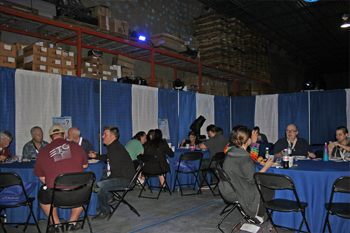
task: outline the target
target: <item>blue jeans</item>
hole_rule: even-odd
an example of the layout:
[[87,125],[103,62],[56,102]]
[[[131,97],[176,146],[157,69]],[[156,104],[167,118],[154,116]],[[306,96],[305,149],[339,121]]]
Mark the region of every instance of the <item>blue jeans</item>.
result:
[[109,196],[113,195],[108,191],[116,190],[124,188],[128,185],[128,183],[120,179],[116,178],[110,178],[112,179],[102,180],[96,184],[99,186],[98,194],[97,192],[99,204],[101,209],[101,213],[105,214],[110,212],[109,200]]

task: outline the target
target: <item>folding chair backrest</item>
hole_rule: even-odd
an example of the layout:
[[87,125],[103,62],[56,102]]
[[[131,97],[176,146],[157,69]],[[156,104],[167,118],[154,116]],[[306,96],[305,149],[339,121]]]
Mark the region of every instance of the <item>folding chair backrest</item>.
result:
[[340,177],[334,182],[333,187],[334,192],[350,193],[350,176],[342,176],[344,177]]
[[73,187],[82,186],[87,184],[92,185],[95,179],[95,174],[92,172],[78,172],[76,173],[69,173],[61,174],[58,176],[56,178],[54,182],[54,187],[58,187],[62,186],[67,187]]
[[180,156],[180,160],[185,160],[190,161],[201,160],[203,156],[204,155],[200,152],[188,152],[184,153]]
[[229,177],[226,173],[225,170],[222,169],[217,167],[213,167],[214,170],[218,177],[220,182],[225,182],[229,183],[231,187],[234,190],[232,191],[236,191],[236,190],[232,183],[231,182],[230,178]]
[[0,175],[0,188],[4,188],[15,185],[22,185],[22,181],[21,177],[17,174],[12,172],[1,172]]
[[[219,152],[215,154],[212,158],[211,162],[216,162],[215,165],[216,167],[220,166],[221,168],[223,165],[223,164],[225,157],[226,156],[224,152]],[[211,165],[212,164],[208,165],[211,166]]]
[[263,186],[269,189],[280,190],[288,189],[292,190],[296,190],[294,188],[294,184],[291,178],[285,175],[275,174],[258,172],[254,174],[254,178],[257,184],[258,185]]
[[148,154],[139,154],[137,158],[143,162],[143,165],[142,170],[145,175],[160,175],[164,174],[164,173],[161,167],[158,159],[157,156]]

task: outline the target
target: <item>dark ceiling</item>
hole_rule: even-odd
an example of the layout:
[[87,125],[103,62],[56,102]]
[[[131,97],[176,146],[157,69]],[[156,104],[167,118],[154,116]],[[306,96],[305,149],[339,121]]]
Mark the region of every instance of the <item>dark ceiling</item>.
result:
[[350,28],[341,28],[340,26],[343,22],[342,16],[349,13],[349,0],[341,1],[328,1],[322,0],[312,3],[302,1],[280,0],[276,1],[248,0],[198,0],[228,17],[234,17],[240,20],[251,30],[262,35],[271,42],[277,45],[285,50],[294,57],[302,59],[305,65],[317,69],[322,73],[332,73],[349,72],[349,32]]

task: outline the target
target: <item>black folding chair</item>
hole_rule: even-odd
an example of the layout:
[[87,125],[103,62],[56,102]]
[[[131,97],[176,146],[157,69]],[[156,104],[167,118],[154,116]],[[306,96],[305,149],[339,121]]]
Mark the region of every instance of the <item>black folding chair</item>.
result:
[[[92,190],[93,183],[95,182],[95,174],[92,172],[78,172],[74,173],[69,173],[61,174],[56,177],[54,182],[54,186],[52,190],[52,195],[48,220],[46,232],[48,232],[51,225],[53,228],[58,224],[54,224],[53,214],[52,214],[54,206],[55,207],[66,209],[70,209],[80,207],[82,207],[84,211],[84,215],[83,219],[78,219],[75,223],[82,222],[81,230],[84,226],[85,220],[87,220],[91,233],[93,232],[87,213],[89,206]],[[65,225],[69,224],[71,222],[66,222]],[[58,188],[60,187],[70,187],[68,188]],[[52,223],[49,222],[51,218]],[[64,200],[61,198],[64,197]]]
[[[163,170],[157,157],[157,156],[153,155],[139,154],[137,158],[142,161],[143,161],[144,164],[142,168],[142,174],[145,178],[145,179],[144,183],[140,186],[142,187],[138,197],[148,198],[153,199],[159,199],[160,193],[161,195],[162,190],[168,190],[171,196],[172,195],[170,191],[170,189],[166,180],[166,173],[168,172],[163,171]],[[154,186],[150,185],[148,181],[152,177],[158,177],[162,175],[164,179],[164,183],[159,186]],[[146,196],[142,196],[143,191],[146,191],[145,187],[146,185],[148,186],[151,193],[153,193],[152,188],[159,188],[159,189],[157,197]]]
[[9,224],[13,225],[16,224],[20,225],[24,225],[23,232],[25,232],[29,221],[31,216],[33,217],[36,226],[38,230],[38,232],[41,232],[37,221],[33,212],[33,201],[36,199],[33,197],[28,197],[21,178],[18,174],[10,172],[9,173],[5,173],[1,172],[0,175],[0,188],[5,188],[17,185],[20,186],[25,197],[25,199],[23,202],[16,204],[1,204],[0,207],[0,212],[8,208],[14,208],[22,206],[27,206],[30,210],[30,212],[25,223],[17,223],[3,222],[0,217],[1,226],[5,233],[7,232],[4,226],[5,224],[9,225]]
[[[186,152],[186,153],[181,154],[179,162],[178,167],[176,170],[176,175],[173,190],[174,191],[176,186],[178,186],[179,186],[182,197],[183,196],[193,195],[202,194],[199,180],[198,179],[201,164],[203,156],[204,155],[200,152]],[[199,161],[199,166],[194,168],[194,169],[187,171],[181,171],[180,166],[182,161]],[[190,174],[194,175],[195,179],[195,182],[193,183],[181,184],[179,177],[179,174]],[[194,191],[196,187],[196,183],[198,186],[198,192],[185,194],[183,193],[182,186],[192,186],[193,184],[193,189]]]
[[128,202],[124,199],[128,192],[133,190],[137,182],[138,176],[140,173],[143,166],[143,162],[139,160],[135,160],[135,164],[134,162],[135,166],[137,161],[139,165],[137,166],[135,174],[128,185],[128,186],[122,189],[114,190],[110,191],[113,195],[115,200],[117,200],[117,202],[115,202],[112,204],[110,204],[110,206],[112,209],[112,210],[107,220],[109,221],[110,219],[121,203],[127,204],[130,209],[131,210],[140,217],[140,215],[134,207]]
[[[307,228],[308,232],[311,232],[305,217],[305,210],[309,203],[304,202],[300,202],[293,180],[289,177],[285,175],[266,173],[262,173],[258,172],[254,174],[254,178],[255,182],[260,194],[265,208],[268,215],[268,220],[270,220],[272,224],[275,228],[278,227],[282,227],[291,230],[296,230],[296,229],[280,226],[275,224],[272,219],[272,215],[273,211],[282,212],[301,212],[303,218],[298,230],[300,232],[303,224],[305,223]],[[296,201],[287,199],[279,199],[267,200],[265,197],[266,195],[262,189],[263,186],[268,189],[277,190],[292,190],[294,194]]]
[[[212,182],[210,183],[208,182],[207,177],[208,174],[213,174],[216,178],[217,181],[219,180],[219,179],[214,171],[215,171],[213,168],[213,164],[215,161],[215,167],[219,167],[222,168],[222,165],[225,158],[225,153],[223,152],[218,152],[211,158],[209,163],[208,168],[204,168],[199,171],[201,171],[203,176],[203,181],[202,179],[200,187],[204,187],[203,186],[204,181],[215,197],[216,196],[220,195],[220,193],[215,193],[214,191],[218,186],[218,182]],[[210,186],[214,185],[214,187],[213,188]]]
[[[220,216],[224,214],[224,215],[220,220],[217,226],[216,226],[220,231],[224,233],[224,232],[220,227],[225,218],[228,216],[237,208],[240,213],[241,213],[242,217],[232,228],[230,232],[232,232],[237,225],[244,219],[248,222],[253,223],[259,223],[259,221],[258,220],[251,217],[245,213],[243,209],[238,200],[234,202],[226,200],[221,194],[221,196],[226,205],[225,207],[220,214]],[[223,169],[217,167],[213,167],[213,170],[217,177],[219,182],[227,182],[235,193],[235,189],[236,190],[227,174],[226,173]]]
[[326,226],[328,226],[329,232],[332,233],[332,232],[329,221],[329,214],[334,215],[334,214],[342,218],[350,219],[350,203],[340,202],[333,202],[333,198],[335,193],[350,193],[350,176],[345,176],[338,178],[334,183],[332,189],[332,191],[329,203],[326,203],[325,206],[327,213],[325,223],[323,228],[323,232],[325,232]]

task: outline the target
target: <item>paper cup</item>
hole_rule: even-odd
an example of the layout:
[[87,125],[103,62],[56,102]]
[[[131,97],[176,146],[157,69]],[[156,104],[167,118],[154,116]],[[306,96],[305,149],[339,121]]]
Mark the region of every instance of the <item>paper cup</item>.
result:
[[186,149],[189,149],[190,148],[190,144],[186,144]]
[[292,167],[293,165],[293,159],[294,159],[291,155],[289,158],[289,167]]
[[23,156],[24,155],[18,155],[17,154],[18,162],[22,162]]

